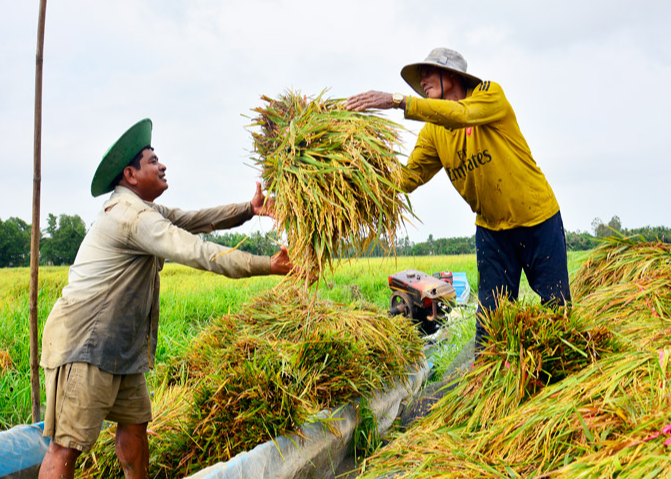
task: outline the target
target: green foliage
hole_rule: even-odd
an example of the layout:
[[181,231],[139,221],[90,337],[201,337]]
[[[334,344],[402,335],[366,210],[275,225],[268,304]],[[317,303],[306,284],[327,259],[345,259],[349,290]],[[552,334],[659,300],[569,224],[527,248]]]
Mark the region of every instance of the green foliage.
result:
[[648,226],[627,230],[625,236],[641,236],[647,241],[653,241],[658,240],[667,243],[671,243],[671,228],[660,226],[654,227]]
[[86,229],[84,221],[77,215],[70,216],[62,213],[58,219],[51,213],[48,216],[48,225],[46,229],[47,237],[43,238],[40,249],[41,263],[55,265],[68,265],[73,263],[80,245],[86,234]]
[[[235,280],[168,262],[161,274],[161,294],[160,301],[161,315],[156,360],[158,365],[170,362],[187,351],[193,338],[215,318],[238,311],[252,297],[278,284],[281,277],[259,277]],[[7,351],[14,365],[4,373],[0,373],[0,430],[30,421],[31,412],[30,389],[28,306],[29,284],[29,268],[5,268],[0,270],[0,351]],[[477,287],[477,274],[474,255],[442,257],[377,258],[353,260],[338,267],[332,277],[319,290],[319,297],[342,303],[360,303],[369,302],[383,308],[388,307],[390,292],[387,282],[387,275],[406,269],[434,272],[442,270],[465,271],[472,286]],[[39,277],[38,316],[41,346],[41,332],[47,317],[67,282],[68,267],[40,267]],[[155,374],[151,373],[147,377],[151,390],[157,386]]]
[[31,227],[22,220],[15,217],[11,217],[5,221],[0,220],[0,267],[9,267],[28,266],[30,262]]
[[[28,300],[30,275],[28,268],[0,269],[0,352],[5,352],[11,360],[11,365],[5,370],[0,369],[0,430],[31,421],[30,379],[29,318]],[[67,281],[67,268],[40,268],[38,299],[38,330],[42,331],[47,315]]]
[[598,239],[586,232],[577,232],[566,232],[566,245],[568,251],[585,251],[593,249],[598,243]]
[[[86,233],[84,222],[79,216],[60,215],[57,219],[53,214],[49,214],[47,226],[40,241],[41,264],[63,265],[73,263],[78,249]],[[606,226],[598,217],[591,223],[596,235],[585,232],[566,232],[567,251],[588,251],[599,245],[599,239],[620,234],[624,236],[640,236],[649,241],[671,242],[671,228],[660,226],[648,226],[632,229],[623,228],[618,217],[614,216]],[[28,266],[30,261],[30,244],[31,226],[18,218],[11,217],[5,221],[0,220],[0,267]],[[466,255],[475,254],[475,237],[435,238],[430,234],[426,241],[413,243],[408,236],[396,238],[394,250],[397,257],[414,256]],[[277,232],[263,233],[257,231],[248,235],[234,232],[203,234],[203,240],[212,242],[258,255],[271,256],[279,251]],[[380,243],[376,242],[365,252],[364,257],[381,258],[389,255],[389,250],[385,250]],[[354,251],[341,252],[341,258],[357,257]]]
[[[596,238],[621,237],[628,237],[639,236],[647,241],[660,241],[666,243],[671,243],[671,228],[660,226],[652,227],[648,225],[640,228],[628,229],[623,227],[619,217],[615,214],[607,224],[604,224],[600,218],[595,218],[592,222],[592,228]],[[594,241],[591,247],[595,247],[598,241]],[[584,236],[588,233],[582,233]]]
[[604,224],[600,218],[595,218],[592,222],[592,226],[595,236],[599,238],[603,238],[611,236],[618,233],[622,231],[622,227],[620,219],[617,215],[614,215],[608,223],[609,224]]
[[368,401],[365,397],[361,397],[357,406],[358,423],[353,432],[351,446],[354,457],[357,462],[364,458],[369,457],[378,450],[382,443],[382,441],[379,435],[377,418],[371,408]]
[[265,235],[257,231],[248,235],[240,233],[231,232],[221,233],[216,232],[202,235],[203,240],[238,249],[253,254],[263,256],[272,256],[280,250],[278,243],[277,232],[272,232]]

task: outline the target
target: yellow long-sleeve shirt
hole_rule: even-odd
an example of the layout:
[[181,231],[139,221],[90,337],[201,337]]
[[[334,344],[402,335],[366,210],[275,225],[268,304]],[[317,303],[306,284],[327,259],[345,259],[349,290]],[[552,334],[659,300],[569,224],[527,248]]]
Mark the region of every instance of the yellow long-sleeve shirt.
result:
[[552,190],[544,175],[536,163],[520,130],[513,110],[499,85],[493,82],[485,81],[469,92],[464,100],[454,101],[406,97],[405,118],[427,122],[420,132],[415,148],[410,155],[407,166],[409,172],[404,179],[404,187],[409,193],[431,179],[440,169],[444,169],[453,185],[477,215],[475,224],[493,230],[504,230],[522,226],[532,226],[540,223],[559,212],[559,206]]

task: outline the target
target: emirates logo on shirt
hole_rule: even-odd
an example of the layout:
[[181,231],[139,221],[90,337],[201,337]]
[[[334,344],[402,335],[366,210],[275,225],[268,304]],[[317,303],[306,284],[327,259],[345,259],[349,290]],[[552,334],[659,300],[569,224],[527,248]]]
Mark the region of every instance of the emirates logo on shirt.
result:
[[474,154],[469,158],[466,158],[466,150],[458,151],[457,155],[461,163],[459,167],[455,168],[447,167],[445,169],[451,182],[456,182],[465,179],[469,173],[481,166],[483,166],[492,161],[492,157],[486,148],[481,152]]

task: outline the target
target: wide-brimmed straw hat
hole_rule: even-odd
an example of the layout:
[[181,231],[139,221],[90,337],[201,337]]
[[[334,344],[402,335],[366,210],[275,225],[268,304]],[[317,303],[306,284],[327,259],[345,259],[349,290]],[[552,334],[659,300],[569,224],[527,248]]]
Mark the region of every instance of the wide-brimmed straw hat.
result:
[[106,152],[94,175],[91,186],[91,192],[94,197],[99,196],[112,190],[113,188],[112,183],[136,155],[146,148],[151,146],[152,121],[148,118],[140,121],[127,130]]
[[402,68],[401,73],[402,78],[419,94],[423,97],[428,97],[421,85],[421,68],[425,66],[430,66],[454,72],[458,74],[464,78],[468,86],[472,88],[483,81],[479,78],[467,73],[467,63],[463,56],[457,52],[453,50],[445,48],[435,48],[429,54],[423,62],[409,64]]

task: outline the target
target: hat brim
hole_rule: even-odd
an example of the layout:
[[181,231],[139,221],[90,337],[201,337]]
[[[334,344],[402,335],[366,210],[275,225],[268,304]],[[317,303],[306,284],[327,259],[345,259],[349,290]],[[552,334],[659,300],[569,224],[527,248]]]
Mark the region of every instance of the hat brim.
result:
[[112,183],[137,154],[151,145],[152,123],[150,119],[143,119],[127,130],[106,152],[94,175],[91,185],[91,194],[96,197],[113,190]]
[[401,77],[420,95],[425,98],[428,98],[421,85],[421,68],[425,66],[430,66],[455,73],[461,76],[466,82],[469,88],[473,88],[483,81],[480,78],[446,66],[435,62],[420,62],[407,65],[401,69]]

